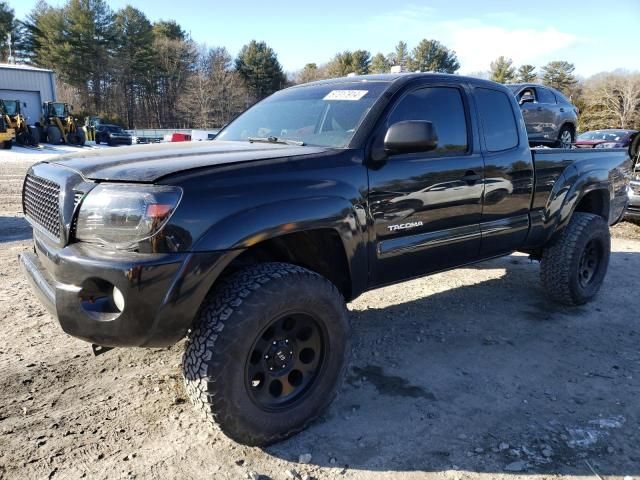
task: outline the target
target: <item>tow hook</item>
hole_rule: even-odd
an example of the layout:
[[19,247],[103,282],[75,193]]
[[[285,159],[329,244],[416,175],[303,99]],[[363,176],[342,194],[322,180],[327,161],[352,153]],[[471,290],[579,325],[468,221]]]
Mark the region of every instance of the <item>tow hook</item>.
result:
[[91,344],[92,349],[94,356],[98,356],[105,353],[114,348],[115,347],[109,347],[93,344]]

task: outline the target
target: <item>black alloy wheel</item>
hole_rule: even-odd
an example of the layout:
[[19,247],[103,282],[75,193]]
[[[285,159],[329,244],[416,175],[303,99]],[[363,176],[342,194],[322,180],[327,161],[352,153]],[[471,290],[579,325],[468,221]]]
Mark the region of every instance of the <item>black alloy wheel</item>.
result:
[[247,387],[249,394],[256,405],[267,411],[287,408],[302,398],[313,385],[324,365],[325,336],[317,320],[307,314],[300,313],[287,315],[276,319],[259,335],[249,352],[245,367]]

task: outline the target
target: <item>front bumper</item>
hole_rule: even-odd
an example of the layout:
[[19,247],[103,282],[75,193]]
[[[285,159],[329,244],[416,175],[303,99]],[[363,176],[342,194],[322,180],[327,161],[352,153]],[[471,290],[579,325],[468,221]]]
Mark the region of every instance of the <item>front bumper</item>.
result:
[[[20,264],[38,298],[58,320],[63,330],[70,335],[98,345],[112,347],[127,346],[160,347],[169,346],[180,340],[191,326],[208,291],[226,264],[227,252],[213,252],[158,254],[113,253],[103,252],[97,247],[75,244],[56,250],[35,238],[34,251],[20,254]],[[124,307],[121,311],[112,298],[113,286],[120,291],[124,300]]]
[[130,137],[115,137],[111,136],[110,138],[109,136],[108,143],[111,144],[115,144],[132,145],[132,138]]
[[629,203],[625,212],[625,218],[637,220],[640,220],[640,182],[635,182],[631,187],[631,191],[629,197]]

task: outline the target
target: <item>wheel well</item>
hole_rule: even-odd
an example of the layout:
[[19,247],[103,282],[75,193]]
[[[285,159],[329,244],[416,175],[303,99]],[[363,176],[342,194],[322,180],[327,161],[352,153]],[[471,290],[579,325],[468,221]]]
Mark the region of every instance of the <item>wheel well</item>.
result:
[[609,214],[608,192],[601,190],[594,190],[583,196],[580,200],[574,211],[575,212],[580,212],[596,214],[602,217],[606,220],[608,220]]
[[569,122],[566,122],[561,126],[560,131],[561,131],[566,127],[568,127],[572,133],[572,136],[575,135],[576,131],[576,127],[573,123]]
[[335,285],[347,301],[351,299],[352,292],[350,271],[343,243],[337,231],[330,229],[319,229],[308,231],[291,233],[261,242],[249,248],[232,261],[222,273],[221,278],[252,264],[270,262],[282,262],[294,264],[308,269],[322,275]]

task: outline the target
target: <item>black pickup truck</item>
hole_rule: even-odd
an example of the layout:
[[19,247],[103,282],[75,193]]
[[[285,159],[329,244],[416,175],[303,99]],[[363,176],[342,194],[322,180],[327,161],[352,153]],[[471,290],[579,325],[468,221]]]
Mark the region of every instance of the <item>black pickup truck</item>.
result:
[[438,74],[402,74],[355,77],[310,83],[280,91],[248,110],[224,129],[214,142],[127,147],[114,152],[87,151],[34,165],[24,179],[23,210],[34,231],[34,251],[21,255],[21,264],[36,293],[69,334],[102,347],[165,347],[187,338],[183,366],[186,388],[192,400],[230,437],[251,445],[266,445],[299,432],[331,402],[343,377],[350,349],[350,325],[345,303],[371,289],[521,250],[541,262],[541,280],[551,299],[569,305],[584,304],[596,295],[607,271],[610,249],[609,226],[622,218],[628,199],[630,160],[627,150],[530,150],[519,106],[507,88],[489,81]]

